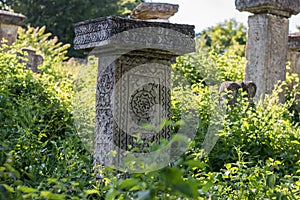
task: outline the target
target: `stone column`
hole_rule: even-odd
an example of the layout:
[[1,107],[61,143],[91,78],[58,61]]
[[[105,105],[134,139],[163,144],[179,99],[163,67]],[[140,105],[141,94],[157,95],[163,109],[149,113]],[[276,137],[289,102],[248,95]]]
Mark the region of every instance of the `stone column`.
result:
[[297,76],[300,77],[300,33],[292,33],[294,34],[290,34],[288,40],[288,61],[290,61],[291,73],[295,73],[299,75]]
[[19,14],[6,11],[2,10],[0,10],[0,39],[4,38],[8,41],[7,44],[10,45],[16,41],[17,37],[18,26],[22,25],[24,22],[26,18],[24,15]]
[[[245,81],[253,81],[257,86],[257,92],[256,99],[263,98],[265,94],[271,94],[275,84],[280,80],[284,81],[286,73],[286,66],[288,43],[288,18],[293,14],[298,14],[300,11],[300,2],[297,0],[286,0],[282,1],[274,0],[236,0],[235,2],[236,6],[239,11],[247,11],[255,14],[249,17],[248,22],[247,44],[246,51],[247,64],[246,65],[246,74]],[[284,94],[282,92],[279,97],[282,103],[284,100]]]
[[[170,139],[170,130],[167,125],[156,130],[164,120],[170,119],[170,66],[175,57],[189,52],[193,52],[195,47],[194,40],[194,26],[155,22],[117,17],[105,17],[82,22],[75,24],[75,32],[76,36],[74,41],[75,49],[84,49],[89,50],[91,54],[95,55],[99,58],[96,101],[96,118],[95,139],[94,160],[96,165],[108,166],[112,164],[121,168],[127,166],[122,166],[128,152],[140,154],[147,153],[148,142],[158,143],[163,139]],[[143,171],[143,169],[136,166],[138,171]],[[147,124],[154,128],[144,127]]]

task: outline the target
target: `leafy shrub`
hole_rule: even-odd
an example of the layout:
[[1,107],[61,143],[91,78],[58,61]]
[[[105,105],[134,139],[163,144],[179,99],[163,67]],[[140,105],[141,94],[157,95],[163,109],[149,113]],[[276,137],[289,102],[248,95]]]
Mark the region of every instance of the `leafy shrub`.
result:
[[[0,199],[7,199],[208,199],[298,199],[300,195],[300,156],[299,126],[295,119],[297,115],[291,107],[295,104],[298,93],[291,89],[290,84],[298,78],[293,75],[287,77],[287,83],[282,83],[287,90],[285,103],[280,105],[277,95],[283,87],[276,89],[273,95],[267,96],[265,100],[252,105],[240,98],[235,106],[222,108],[218,103],[218,84],[224,81],[242,80],[245,58],[226,52],[221,55],[212,50],[208,54],[202,49],[198,49],[198,54],[180,57],[172,67],[175,71],[172,78],[175,82],[172,92],[172,121],[176,124],[186,110],[195,110],[199,126],[195,137],[184,154],[164,169],[146,173],[128,174],[120,173],[109,167],[104,168],[98,172],[104,178],[96,181],[91,153],[86,150],[81,138],[76,134],[76,129],[87,134],[92,128],[93,114],[86,116],[94,107],[94,99],[89,98],[94,88],[96,64],[95,60],[88,66],[65,61],[67,47],[57,43],[57,39],[49,39],[50,34],[44,34],[44,28],[34,29],[29,27],[27,31],[21,31],[19,39],[13,47],[0,50],[0,123],[1,127],[0,166]],[[39,67],[43,73],[35,74],[25,68],[24,59],[16,54],[24,47],[30,47],[44,56],[45,62]],[[188,81],[185,85],[181,80],[182,75]],[[175,125],[173,131],[178,131]]]

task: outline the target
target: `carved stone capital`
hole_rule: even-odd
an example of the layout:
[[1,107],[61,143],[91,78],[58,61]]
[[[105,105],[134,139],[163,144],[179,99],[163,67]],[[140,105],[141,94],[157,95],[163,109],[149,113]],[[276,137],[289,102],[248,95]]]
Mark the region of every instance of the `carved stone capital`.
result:
[[16,13],[6,11],[2,10],[0,10],[0,23],[3,24],[17,25],[18,26],[23,25],[24,21],[25,23],[26,17],[24,15]]
[[289,17],[292,15],[297,15],[300,11],[300,1],[298,0],[235,0],[235,4],[237,9],[240,11],[247,11],[255,14],[264,13],[272,14],[290,18]]
[[74,42],[75,49],[81,49],[92,50],[101,53],[113,53],[117,54],[117,51],[121,51],[120,54],[133,50],[142,49],[156,49],[167,52],[174,55],[180,55],[187,53],[194,52],[195,48],[195,44],[194,37],[195,37],[194,26],[189,25],[173,24],[169,23],[153,22],[116,17],[105,17],[86,21],[75,24],[75,34],[76,36]]

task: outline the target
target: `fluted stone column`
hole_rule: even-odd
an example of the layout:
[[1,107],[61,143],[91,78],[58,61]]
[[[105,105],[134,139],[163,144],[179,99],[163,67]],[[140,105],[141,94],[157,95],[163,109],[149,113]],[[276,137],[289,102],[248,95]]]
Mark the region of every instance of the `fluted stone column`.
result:
[[[163,119],[170,119],[170,66],[175,57],[186,53],[193,52],[195,48],[194,39],[194,26],[146,21],[117,17],[106,17],[82,22],[75,24],[75,32],[76,36],[74,41],[75,49],[84,49],[89,50],[91,54],[95,55],[99,58],[96,101],[96,118],[95,139],[94,160],[96,165],[108,166],[113,164],[118,166],[122,164],[126,152],[134,151],[139,153],[143,153],[149,142],[159,143],[161,139],[170,139],[170,130],[167,125],[159,130],[155,130],[143,127],[146,123],[158,128]],[[138,137],[142,141],[137,141]]]
[[18,26],[23,25],[24,22],[26,18],[24,15],[19,14],[2,10],[0,10],[0,39],[4,38],[8,41],[7,44],[10,45],[14,42],[16,41],[17,37]]
[[[289,22],[288,18],[293,14],[298,14],[300,11],[300,2],[297,0],[286,0],[282,1],[274,0],[235,0],[236,6],[239,11],[247,11],[255,14],[250,16],[248,20],[247,45],[246,50],[246,56],[247,60],[246,67],[246,72],[245,81],[253,81],[257,86],[257,90],[256,99],[263,98],[265,94],[271,94],[275,84],[277,84],[279,80],[284,81],[286,73],[286,65],[288,46],[288,26]],[[284,94],[282,92],[279,97],[282,103],[284,100]]]

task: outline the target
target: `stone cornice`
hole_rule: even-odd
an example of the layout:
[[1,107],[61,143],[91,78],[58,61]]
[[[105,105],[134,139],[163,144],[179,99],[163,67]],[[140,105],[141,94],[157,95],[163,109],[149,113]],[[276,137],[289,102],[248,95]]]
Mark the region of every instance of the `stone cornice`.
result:
[[300,1],[298,0],[235,0],[235,4],[237,9],[240,11],[247,11],[256,14],[262,13],[266,13],[278,15],[285,17],[289,17],[292,15],[297,15],[300,11]]
[[190,25],[175,24],[160,22],[153,22],[110,16],[86,21],[75,24],[75,34],[76,36],[74,42],[75,49],[91,49],[95,48],[104,49],[108,52],[110,48],[115,49],[126,49],[133,50],[145,48],[146,49],[158,49],[166,51],[174,51],[174,54],[178,54],[192,52],[194,51],[194,36],[195,38],[194,26]]
[[0,10],[0,23],[15,25],[19,25],[17,26],[23,25],[24,21],[25,23],[26,17],[24,15],[16,13],[6,11],[2,10]]

